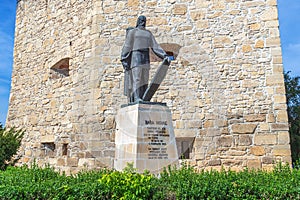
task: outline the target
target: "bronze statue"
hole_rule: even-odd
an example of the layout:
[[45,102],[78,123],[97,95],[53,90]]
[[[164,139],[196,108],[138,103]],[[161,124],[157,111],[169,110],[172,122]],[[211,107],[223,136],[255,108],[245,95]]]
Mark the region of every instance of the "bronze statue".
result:
[[[123,66],[125,70],[125,83],[124,92],[128,97],[129,102],[140,102],[144,100],[144,96],[147,89],[149,90],[148,86],[149,76],[150,62],[149,49],[151,49],[156,55],[162,59],[164,59],[163,64],[166,65],[170,65],[170,59],[166,53],[159,45],[150,31],[146,30],[146,16],[139,16],[137,22],[136,28],[128,28],[126,31],[126,38],[125,43],[122,50],[121,57],[121,61]],[[150,101],[151,97],[146,99],[146,101]],[[154,94],[156,90],[152,93]]]

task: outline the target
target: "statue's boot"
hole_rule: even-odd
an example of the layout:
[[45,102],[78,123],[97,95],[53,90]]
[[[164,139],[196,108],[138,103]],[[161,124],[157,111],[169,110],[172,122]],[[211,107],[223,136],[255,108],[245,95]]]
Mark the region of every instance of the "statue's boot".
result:
[[139,88],[135,91],[133,95],[134,97],[134,101],[135,103],[140,102],[144,101],[143,100],[142,98],[144,90],[144,87],[141,87]]

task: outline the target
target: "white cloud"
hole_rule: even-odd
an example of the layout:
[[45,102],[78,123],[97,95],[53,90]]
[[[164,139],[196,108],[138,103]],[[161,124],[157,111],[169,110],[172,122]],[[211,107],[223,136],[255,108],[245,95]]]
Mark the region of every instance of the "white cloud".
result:
[[300,43],[296,43],[294,44],[290,44],[287,46],[287,50],[290,51],[292,51],[296,53],[300,54]]

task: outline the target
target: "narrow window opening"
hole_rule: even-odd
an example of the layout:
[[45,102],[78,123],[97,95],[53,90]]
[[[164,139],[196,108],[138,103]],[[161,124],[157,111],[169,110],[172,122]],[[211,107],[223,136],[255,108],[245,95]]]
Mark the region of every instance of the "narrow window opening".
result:
[[67,155],[68,153],[68,144],[63,144],[62,149],[62,155]]
[[41,149],[43,153],[45,156],[54,157],[55,155],[55,146],[54,142],[48,142],[46,143],[41,143]]
[[179,159],[190,159],[191,157],[192,150],[194,141],[194,138],[176,138],[177,151],[178,153]]
[[62,59],[55,64],[50,68],[50,75],[51,79],[63,78],[69,76],[69,60],[71,59],[67,58],[64,58]]

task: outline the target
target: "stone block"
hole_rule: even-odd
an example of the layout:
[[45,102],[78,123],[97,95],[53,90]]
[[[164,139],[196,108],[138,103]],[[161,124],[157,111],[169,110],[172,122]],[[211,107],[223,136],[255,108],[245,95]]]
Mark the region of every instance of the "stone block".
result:
[[289,129],[288,123],[272,123],[271,126],[271,131],[288,131]]
[[25,156],[31,157],[30,156],[32,155],[32,151],[30,150],[26,150],[25,152]]
[[284,95],[274,95],[274,103],[284,103],[285,105],[286,101],[286,96]]
[[185,15],[187,12],[187,6],[184,4],[176,4],[174,5],[173,14],[176,15]]
[[[273,64],[282,64],[282,57],[280,56],[278,57],[274,57],[272,61]],[[280,72],[282,73],[281,70]],[[281,66],[281,68],[282,68],[282,67]]]
[[274,146],[273,153],[274,156],[291,156],[291,154],[290,145],[276,145],[278,146]]
[[251,88],[260,86],[259,85],[259,83],[257,81],[253,80],[243,80],[242,83],[242,87],[247,88]]
[[219,160],[212,160],[208,161],[208,165],[211,166],[220,166],[221,164],[221,160],[217,159]]
[[283,75],[273,75],[271,76],[266,76],[266,82],[267,86],[283,85],[284,84],[284,80],[282,76]]
[[247,163],[247,167],[250,169],[261,169],[262,165],[260,160],[258,159],[250,159],[252,160],[248,160]]
[[205,13],[202,11],[191,11],[190,13],[191,17],[194,21],[198,21],[198,20],[206,18],[205,17]]
[[261,24],[259,23],[254,23],[249,25],[250,29],[255,31],[256,30],[260,30],[261,26]]
[[265,151],[264,147],[260,146],[254,146],[250,148],[250,153],[256,156],[260,156],[265,155],[266,152]]
[[272,6],[277,6],[277,0],[267,0],[267,5]]
[[277,38],[272,38],[266,39],[266,47],[275,47],[280,45],[280,38],[279,37]]
[[193,120],[189,120],[186,125],[186,128],[189,129],[193,129],[197,128],[197,129],[201,128],[202,124],[202,122],[201,121]]
[[270,123],[274,123],[275,121],[275,117],[273,113],[269,113],[267,116],[267,122]]
[[185,121],[178,121],[178,119],[175,123],[175,128],[178,129],[183,129],[185,126]]
[[[283,67],[282,63],[275,63],[277,64],[273,64],[273,74],[281,74],[279,75],[283,74]],[[279,87],[275,88],[275,91],[279,89],[279,90],[283,90],[284,89],[283,87],[277,88]],[[278,92],[280,93],[275,92],[277,94],[285,94],[281,92]],[[278,62],[279,62],[279,60],[275,61]]]
[[153,7],[157,6],[157,1],[147,1],[146,4],[147,7]]
[[45,135],[40,137],[42,138],[40,139],[41,143],[50,143],[54,142],[55,138],[54,139],[54,135]]
[[246,122],[265,122],[266,120],[266,115],[264,114],[253,114],[249,115],[245,115],[244,118]]
[[78,166],[81,167],[90,167],[95,166],[95,158],[80,158],[78,162]]
[[285,110],[281,110],[277,112],[276,118],[276,122],[282,123],[283,122],[288,123],[288,118],[287,111]]
[[247,53],[252,51],[252,49],[251,45],[243,45],[242,48],[242,52]]
[[246,151],[231,150],[229,152],[228,150],[228,155],[231,156],[242,156],[246,154]]
[[241,135],[239,136],[238,145],[241,146],[248,146],[252,145],[252,136],[248,135]]
[[206,120],[203,124],[203,128],[210,128],[214,127],[214,121],[212,120]]
[[257,145],[273,145],[277,144],[277,135],[267,134],[269,135],[255,135],[254,138],[254,144]]
[[139,0],[128,0],[128,5],[127,3],[128,7],[138,7],[139,5]]
[[262,40],[257,40],[255,44],[255,48],[264,48],[264,41]]
[[157,17],[153,17],[151,18],[146,22],[150,25],[148,26],[154,26],[165,25],[167,24],[167,20],[165,18]]
[[272,157],[270,157],[266,156],[262,158],[262,163],[265,164],[274,164],[275,163],[275,159]]
[[200,135],[209,137],[220,136],[222,133],[223,132],[219,129],[211,128],[207,128],[209,129],[201,129],[200,131]]
[[224,147],[231,147],[233,144],[233,137],[231,136],[224,136],[219,138],[218,138],[217,142],[217,146]]
[[67,162],[67,166],[72,167],[77,167],[78,165],[78,158],[74,157],[75,158],[69,158],[65,159],[67,160],[66,164]]
[[278,12],[276,7],[274,6],[273,6],[269,8],[264,11],[260,17],[262,21],[266,21],[277,20],[278,18]]
[[185,137],[195,137],[197,133],[197,130],[189,129],[176,129],[174,130],[175,136],[176,138]]
[[282,132],[278,132],[278,144],[282,145],[286,145],[290,143],[290,136],[288,131],[284,131]]
[[66,163],[65,158],[58,158],[57,161],[57,166],[65,166]]
[[246,123],[242,124],[234,124],[231,126],[232,132],[232,133],[237,134],[250,134],[254,133],[255,130],[257,126],[256,124],[249,124]]
[[269,131],[270,130],[270,126],[269,123],[260,123],[259,125],[260,131]]
[[196,27],[199,29],[207,29],[209,26],[209,21],[207,20],[200,20],[196,22]]
[[226,36],[218,36],[214,38],[213,37],[213,42],[215,47],[224,47],[224,45],[231,45],[232,43],[232,39],[230,37]]

